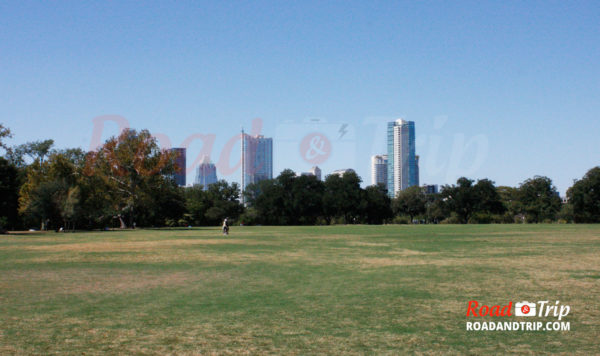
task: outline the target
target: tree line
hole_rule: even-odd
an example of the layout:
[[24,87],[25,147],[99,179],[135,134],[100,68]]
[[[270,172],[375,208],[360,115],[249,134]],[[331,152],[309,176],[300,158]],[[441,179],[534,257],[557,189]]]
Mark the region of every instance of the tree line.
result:
[[148,131],[125,130],[117,137],[109,138],[97,151],[85,152],[80,149],[53,149],[53,140],[37,141],[11,147],[4,142],[11,134],[9,129],[0,124],[0,147],[3,151],[0,161],[0,230],[29,228],[58,229],[92,229],[105,228],[217,225],[226,217],[235,223],[250,225],[378,224],[387,223],[529,223],[558,222],[593,223],[600,222],[600,166],[591,169],[567,191],[567,203],[563,202],[549,177],[536,176],[523,182],[517,187],[496,186],[490,179],[473,180],[462,177],[454,184],[442,186],[438,194],[427,194],[421,187],[412,187],[402,191],[391,200],[384,186],[361,187],[361,178],[352,172],[341,175],[329,175],[323,182],[312,176],[297,176],[292,170],[285,170],[275,178],[248,185],[244,193],[245,204],[240,204],[240,186],[222,180],[207,187],[178,187],[173,180],[176,169],[174,153],[160,149],[156,141]]

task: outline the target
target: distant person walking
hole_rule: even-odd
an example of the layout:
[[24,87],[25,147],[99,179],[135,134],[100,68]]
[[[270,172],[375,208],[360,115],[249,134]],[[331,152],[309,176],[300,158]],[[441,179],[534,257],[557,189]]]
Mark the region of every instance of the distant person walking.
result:
[[229,233],[229,231],[228,218],[225,218],[223,222],[222,230],[224,235],[228,235]]

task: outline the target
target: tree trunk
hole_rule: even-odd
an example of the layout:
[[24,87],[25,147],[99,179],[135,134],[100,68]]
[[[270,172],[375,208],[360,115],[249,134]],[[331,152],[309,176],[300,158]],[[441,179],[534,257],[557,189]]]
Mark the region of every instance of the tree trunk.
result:
[[120,223],[120,229],[123,229],[127,228],[127,227],[121,215],[118,215],[118,216]]

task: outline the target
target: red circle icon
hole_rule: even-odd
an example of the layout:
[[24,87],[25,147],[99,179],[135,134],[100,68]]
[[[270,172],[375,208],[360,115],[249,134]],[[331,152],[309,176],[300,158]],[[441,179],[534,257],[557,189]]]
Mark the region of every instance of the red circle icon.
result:
[[326,161],[329,157],[331,153],[332,148],[330,140],[323,134],[317,132],[313,132],[308,134],[301,140],[299,148],[300,154],[305,161],[311,164],[320,164]]
[[521,312],[524,314],[528,314],[530,311],[530,307],[526,305],[523,305],[521,308]]

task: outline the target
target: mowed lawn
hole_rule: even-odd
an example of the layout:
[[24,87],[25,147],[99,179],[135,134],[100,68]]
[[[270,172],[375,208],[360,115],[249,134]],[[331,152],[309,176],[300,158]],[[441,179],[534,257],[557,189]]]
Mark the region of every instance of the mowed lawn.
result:
[[[0,235],[0,354],[366,354],[441,354],[558,353],[590,355],[600,353],[600,225],[433,225],[423,226],[232,227],[230,236],[224,237],[217,228]],[[571,306],[571,313],[564,320],[572,322],[569,332],[477,332],[465,330],[467,301],[504,305],[510,301],[558,300]]]

